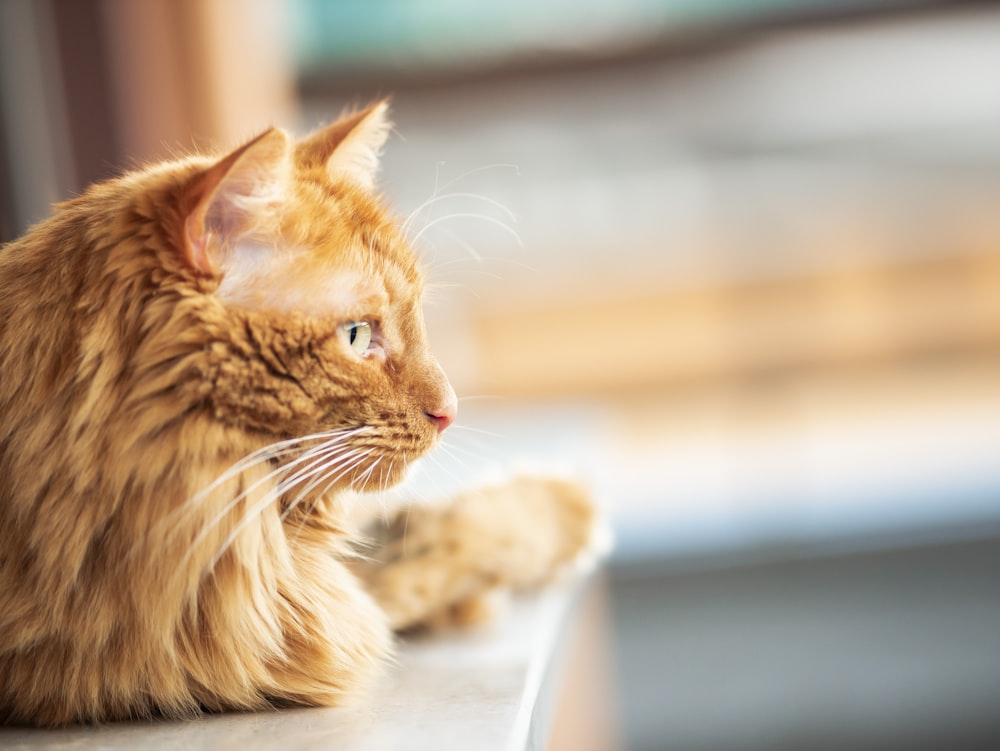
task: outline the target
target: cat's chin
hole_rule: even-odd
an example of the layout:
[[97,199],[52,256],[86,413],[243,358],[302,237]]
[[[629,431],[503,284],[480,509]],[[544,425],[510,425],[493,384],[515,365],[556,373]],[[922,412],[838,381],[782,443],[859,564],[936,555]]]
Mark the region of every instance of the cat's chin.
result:
[[346,485],[352,490],[364,493],[377,492],[387,490],[401,484],[407,477],[415,457],[382,458],[366,466],[362,466],[354,470]]

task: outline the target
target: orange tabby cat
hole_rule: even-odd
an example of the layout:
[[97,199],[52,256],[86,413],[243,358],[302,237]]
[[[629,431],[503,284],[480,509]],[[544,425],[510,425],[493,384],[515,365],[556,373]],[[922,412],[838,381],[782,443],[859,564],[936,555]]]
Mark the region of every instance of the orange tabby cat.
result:
[[0,722],[46,725],[293,704],[334,705],[367,686],[392,648],[391,630],[475,616],[484,595],[496,588],[540,584],[588,544],[592,508],[575,486],[529,479],[467,495],[445,507],[413,509],[406,525],[389,525],[381,550],[356,552],[360,516],[376,516],[354,492],[396,484],[411,461],[432,448],[456,415],[456,397],[427,346],[420,305],[422,281],[416,258],[373,192],[379,152],[390,129],[380,102],[296,143],[274,128],[223,158],[189,157],[96,185],[0,252]]

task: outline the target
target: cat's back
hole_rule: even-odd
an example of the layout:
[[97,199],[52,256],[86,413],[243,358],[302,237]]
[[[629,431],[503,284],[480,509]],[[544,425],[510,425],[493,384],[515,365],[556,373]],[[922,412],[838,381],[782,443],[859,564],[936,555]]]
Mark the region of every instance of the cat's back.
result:
[[4,345],[14,345],[32,331],[57,323],[53,318],[59,312],[62,325],[69,323],[64,317],[102,259],[102,251],[111,239],[114,217],[126,206],[126,196],[117,180],[93,186],[81,195],[55,205],[51,214],[31,227],[19,238],[0,248],[0,309],[4,314],[0,319],[0,353]]
[[107,214],[98,197],[89,192],[55,207],[52,215],[32,227],[21,237],[0,249],[0,369],[5,375],[0,381],[0,425],[10,421],[11,415],[31,406],[31,393],[52,380],[61,364],[72,363],[76,353],[80,310],[77,303],[85,286],[90,280],[95,259],[94,247],[88,254],[87,239],[98,232]]

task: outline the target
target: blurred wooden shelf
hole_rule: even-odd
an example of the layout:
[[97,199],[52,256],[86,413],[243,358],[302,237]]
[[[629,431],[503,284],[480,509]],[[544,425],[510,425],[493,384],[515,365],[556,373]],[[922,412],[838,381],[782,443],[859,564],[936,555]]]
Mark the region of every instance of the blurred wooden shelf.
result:
[[[886,366],[915,360],[994,352],[1000,341],[1000,253],[990,252],[901,263],[859,266],[810,275],[729,284],[637,297],[609,296],[605,299],[569,299],[554,296],[548,308],[479,311],[475,324],[481,347],[481,371],[488,376],[488,387],[506,395],[533,396],[604,393],[623,388],[738,380],[805,370]],[[601,290],[600,279],[591,288]]]

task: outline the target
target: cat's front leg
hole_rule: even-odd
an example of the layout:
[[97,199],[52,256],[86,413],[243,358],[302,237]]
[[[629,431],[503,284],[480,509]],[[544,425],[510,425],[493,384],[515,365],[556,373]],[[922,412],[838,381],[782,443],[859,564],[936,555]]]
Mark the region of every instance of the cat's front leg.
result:
[[288,531],[297,574],[283,583],[280,594],[283,605],[280,618],[284,636],[283,659],[274,662],[271,669],[271,683],[264,690],[272,699],[295,704],[336,706],[362,694],[371,686],[393,651],[391,630],[385,615],[358,579],[331,550],[323,529],[296,526]]
[[594,544],[595,510],[586,492],[576,484],[554,479],[521,478],[506,484],[468,492],[447,504],[409,507],[400,511],[382,535],[381,546],[355,569],[397,630],[446,622],[470,622],[481,620],[488,611],[490,592],[534,588],[552,579],[563,568]]

